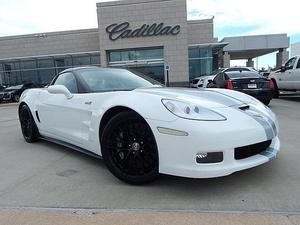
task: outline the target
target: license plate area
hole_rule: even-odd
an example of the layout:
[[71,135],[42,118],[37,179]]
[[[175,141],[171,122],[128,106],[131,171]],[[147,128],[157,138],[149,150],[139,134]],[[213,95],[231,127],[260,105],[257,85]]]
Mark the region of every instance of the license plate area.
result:
[[257,88],[257,84],[248,84],[248,88],[251,89],[256,89]]

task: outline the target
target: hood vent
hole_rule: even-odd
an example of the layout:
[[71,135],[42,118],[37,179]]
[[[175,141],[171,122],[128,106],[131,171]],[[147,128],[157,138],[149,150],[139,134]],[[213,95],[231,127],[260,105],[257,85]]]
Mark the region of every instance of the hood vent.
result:
[[239,109],[243,110],[243,111],[251,109],[250,108],[250,106],[248,105],[242,105],[244,106],[240,106]]

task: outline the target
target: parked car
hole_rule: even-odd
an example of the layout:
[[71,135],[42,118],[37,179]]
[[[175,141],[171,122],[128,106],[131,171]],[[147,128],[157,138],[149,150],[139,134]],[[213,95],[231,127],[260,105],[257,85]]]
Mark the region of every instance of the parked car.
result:
[[221,68],[212,72],[213,73],[208,76],[203,76],[197,77],[190,81],[190,87],[195,88],[206,88],[209,82],[207,81],[212,80],[213,80],[216,75],[223,72],[243,71],[251,71],[256,72],[256,70],[254,68],[250,67],[231,67],[229,68]]
[[270,78],[273,82],[275,87],[275,92],[274,97],[279,97],[280,91],[300,91],[300,55],[293,57],[286,62],[280,69],[275,72],[272,72],[269,76],[269,80]]
[[21,95],[26,89],[35,88],[36,88],[36,85],[33,83],[24,83],[24,84],[13,86],[8,87],[1,91],[0,94],[0,102],[4,102],[2,101],[9,102],[19,102],[19,99]]
[[140,184],[152,181],[158,177],[159,173],[194,178],[203,178],[223,176],[242,170],[263,164],[275,158],[280,148],[280,142],[278,136],[278,122],[273,112],[253,97],[236,91],[221,89],[211,89],[193,90],[186,88],[168,88],[160,86],[156,81],[123,69],[86,67],[68,69],[58,74],[47,88],[31,89],[21,96],[19,107],[19,116],[22,133],[26,142],[34,142],[40,139],[51,141],[103,159],[108,169],[118,178],[128,183]]
[[4,90],[6,88],[4,86],[0,85],[0,92]]
[[268,105],[273,97],[274,93],[274,86],[273,81],[266,78],[261,75],[257,72],[247,71],[243,71],[239,72],[224,72],[217,75],[214,79],[209,81],[208,88],[224,88],[239,91],[250,95],[256,98],[261,101],[266,105]]
[[190,81],[190,87],[195,88],[202,88],[207,87],[208,81],[208,80],[212,80],[215,76],[216,75],[208,75],[210,76],[205,76],[197,77]]

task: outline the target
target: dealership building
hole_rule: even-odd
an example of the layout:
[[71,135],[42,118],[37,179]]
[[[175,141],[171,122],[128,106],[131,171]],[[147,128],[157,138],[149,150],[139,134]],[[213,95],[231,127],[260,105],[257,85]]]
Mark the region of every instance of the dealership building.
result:
[[277,52],[277,65],[281,65],[288,57],[289,39],[286,34],[233,37],[228,37],[219,42],[214,36],[213,19],[195,20],[187,21],[187,11],[186,0],[123,0],[97,3],[98,28],[14,36],[0,37],[0,75],[2,83],[6,85],[12,85],[24,82],[33,82],[41,86],[46,84],[58,73],[67,68],[78,66],[93,65],[105,67],[111,67],[126,68],[138,71],[164,83],[168,80],[172,86],[187,85],[189,80],[197,76],[207,75],[217,68],[230,66],[230,59],[247,59],[247,66],[253,66],[253,58],[273,52]]

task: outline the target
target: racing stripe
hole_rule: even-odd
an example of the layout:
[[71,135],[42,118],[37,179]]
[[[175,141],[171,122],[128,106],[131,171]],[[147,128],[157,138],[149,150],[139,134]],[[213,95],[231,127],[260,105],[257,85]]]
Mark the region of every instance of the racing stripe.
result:
[[274,148],[270,147],[268,148],[267,149],[267,150],[259,154],[265,156],[270,160],[273,160],[276,156],[276,152]]
[[[273,139],[276,135],[276,127],[274,123],[274,127],[273,127],[272,123],[269,123],[269,119],[260,115],[258,112],[250,110],[240,110],[242,111],[248,115],[255,120],[263,127],[266,134],[267,140],[269,140]],[[275,127],[275,130],[274,128]]]

